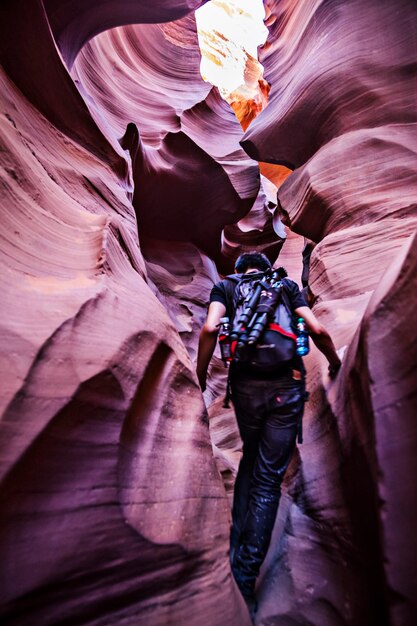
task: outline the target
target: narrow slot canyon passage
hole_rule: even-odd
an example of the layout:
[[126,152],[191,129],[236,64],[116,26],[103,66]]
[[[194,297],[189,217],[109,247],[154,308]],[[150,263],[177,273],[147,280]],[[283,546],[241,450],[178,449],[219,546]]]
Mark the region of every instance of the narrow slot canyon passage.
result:
[[[417,338],[413,314],[417,290],[416,6],[414,0],[232,0],[155,0],[151,3],[126,0],[3,0],[0,9],[1,107],[1,231],[0,618],[7,625],[170,626],[249,626],[252,619],[230,571],[229,542],[233,488],[242,449],[233,408],[223,408],[227,373],[216,345],[203,395],[196,376],[197,346],[213,284],[232,272],[236,258],[245,251],[263,252],[275,266],[281,265],[307,294],[315,317],[328,329],[343,363],[335,379],[329,377],[327,360],[314,344],[305,359],[309,397],[303,417],[304,440],[296,448],[285,476],[270,546],[257,581],[256,626],[410,626],[417,621],[415,548],[417,429]],[[252,37],[245,47],[233,31],[240,27]],[[231,67],[226,83],[218,75]]]

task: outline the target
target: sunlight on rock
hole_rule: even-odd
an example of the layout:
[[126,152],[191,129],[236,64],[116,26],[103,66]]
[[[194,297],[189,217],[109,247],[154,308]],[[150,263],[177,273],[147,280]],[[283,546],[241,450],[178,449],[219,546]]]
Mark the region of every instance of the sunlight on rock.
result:
[[260,91],[266,92],[263,77],[263,67],[257,60],[257,47],[264,44],[268,34],[268,30],[264,24],[265,12],[262,0],[213,0],[196,11],[196,15],[199,43],[202,55],[201,68],[201,73],[204,80],[217,86],[223,98],[230,102],[235,99],[232,94],[237,94],[246,100],[255,98],[262,95]]
[[[259,113],[267,106],[270,89],[270,85],[263,77],[263,67],[258,60],[258,47],[265,44],[268,34],[268,30],[264,22],[265,18],[269,24],[270,18],[266,15],[262,0],[212,0],[195,12],[199,44],[202,57],[200,69],[203,79],[217,87],[221,95],[231,106],[243,129],[246,130]],[[281,165],[259,163],[262,173],[279,188],[291,170]]]

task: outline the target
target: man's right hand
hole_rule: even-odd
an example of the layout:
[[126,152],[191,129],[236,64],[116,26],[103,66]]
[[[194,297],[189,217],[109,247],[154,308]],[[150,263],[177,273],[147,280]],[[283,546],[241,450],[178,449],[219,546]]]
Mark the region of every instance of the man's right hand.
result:
[[340,369],[342,363],[339,360],[339,362],[332,365],[329,364],[328,369],[329,377],[332,379],[334,379],[337,375]]

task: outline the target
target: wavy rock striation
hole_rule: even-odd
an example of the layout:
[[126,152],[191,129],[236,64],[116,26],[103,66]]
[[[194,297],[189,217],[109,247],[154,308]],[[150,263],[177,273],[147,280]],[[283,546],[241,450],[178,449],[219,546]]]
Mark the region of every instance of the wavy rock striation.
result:
[[251,124],[241,144],[253,158],[296,168],[278,190],[279,214],[291,228],[316,243],[311,259],[309,285],[316,303],[315,311],[331,330],[338,348],[347,346],[342,370],[336,382],[331,384],[322,370],[325,364],[314,352],[308,357],[310,397],[305,416],[305,441],[292,465],[277,526],[281,531],[269,554],[259,592],[261,597],[260,623],[276,620],[294,624],[410,624],[416,619],[415,567],[410,556],[415,547],[408,520],[415,519],[416,494],[412,479],[417,438],[413,423],[416,410],[416,336],[409,309],[416,303],[413,271],[417,215],[415,197],[417,179],[415,85],[416,50],[415,45],[416,8],[414,3],[317,1],[313,2],[269,2],[270,36],[261,58],[271,88],[269,105]]
[[[137,219],[130,200],[134,191],[130,158],[117,141],[135,115],[113,115],[86,93],[80,94],[61,59],[51,35],[51,24],[67,61],[88,35],[107,26],[104,5],[109,16],[112,4],[70,6],[66,3],[5,3],[1,7],[1,51],[4,70],[1,75],[2,197],[1,277],[2,309],[0,326],[2,349],[0,488],[1,561],[0,614],[4,623],[179,624],[189,620],[204,624],[248,623],[248,615],[231,577],[227,556],[229,503],[213,460],[205,409],[188,354],[172,320],[191,336],[190,321],[178,298],[171,320],[160,301],[164,299],[157,286],[164,262],[148,270],[139,245]],[[185,140],[230,191],[238,214],[256,198],[259,174],[254,164],[247,179],[240,173],[232,184],[226,169],[184,134]],[[202,316],[201,292],[215,277],[214,265],[185,241],[191,266],[207,274],[193,285],[184,263],[171,264],[173,292],[178,292],[179,274],[186,272],[183,300]],[[143,3],[125,3],[131,13],[123,18],[113,10],[114,19],[175,19],[198,3],[162,2],[151,10]],[[181,94],[170,102],[176,116]],[[187,343],[191,354],[195,351],[195,334]],[[177,157],[172,150],[170,167],[174,167]],[[183,110],[191,107],[184,94]],[[202,97],[194,92],[194,103]]]
[[[221,234],[225,224],[233,224],[248,213],[257,198],[260,183],[258,165],[247,157],[239,145],[242,130],[230,107],[202,80],[199,69],[201,59],[194,17],[187,17],[172,24],[129,26],[101,34],[88,44],[79,55],[72,71],[73,77],[90,105],[92,114],[106,134],[119,138],[131,157],[135,189],[133,201],[141,234],[148,237],[173,241],[192,242],[218,261],[222,270],[230,270],[221,254]],[[181,81],[177,79],[181,67]]]

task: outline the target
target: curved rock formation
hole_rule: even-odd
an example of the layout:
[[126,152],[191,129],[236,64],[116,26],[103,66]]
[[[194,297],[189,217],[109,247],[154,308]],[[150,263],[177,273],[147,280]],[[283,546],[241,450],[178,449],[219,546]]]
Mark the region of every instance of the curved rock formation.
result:
[[270,36],[261,58],[271,90],[269,105],[248,128],[242,145],[253,158],[296,168],[278,190],[279,214],[292,229],[317,243],[311,258],[309,285],[318,316],[325,321],[340,348],[347,346],[343,368],[336,382],[330,384],[322,370],[324,363],[314,353],[308,357],[310,397],[305,416],[306,440],[294,459],[277,525],[277,539],[270,552],[259,591],[261,598],[260,623],[276,620],[296,624],[407,624],[415,621],[415,567],[408,555],[414,546],[407,520],[415,518],[416,492],[411,477],[417,440],[413,426],[415,411],[415,332],[409,309],[415,301],[413,270],[417,215],[415,197],[417,179],[415,85],[415,42],[416,8],[414,2],[351,2],[269,2]]
[[2,438],[1,473],[1,615],[6,622],[47,624],[60,621],[165,624],[168,618],[180,623],[186,615],[208,615],[208,623],[219,624],[226,613],[229,620],[246,619],[240,599],[232,583],[227,562],[228,506],[212,457],[204,408],[188,356],[167,314],[148,288],[144,263],[138,245],[135,219],[124,192],[111,169],[52,127],[6,78],[2,78],[3,134],[8,155],[2,180],[3,231],[8,236],[2,247],[2,332],[7,350],[2,355]]
[[[133,191],[128,158],[116,139],[124,133],[112,127],[104,107],[96,123],[57,53],[42,3],[33,1],[24,7],[26,19],[19,25],[16,5],[2,3],[2,58],[5,71],[1,76],[2,122],[2,211],[1,276],[2,306],[1,467],[0,494],[1,554],[0,615],[5,623],[70,623],[178,624],[189,620],[204,624],[248,623],[247,611],[232,580],[227,557],[229,518],[228,501],[213,459],[205,409],[190,358],[160,300],[156,272],[148,271],[139,246],[136,218],[130,200]],[[259,173],[253,164],[248,179],[241,173],[232,180],[233,163],[218,164],[212,156],[193,144],[229,189],[238,215],[256,199]],[[206,267],[207,278],[216,274],[212,264],[196,255],[196,272]],[[176,280],[172,290],[178,292],[178,274],[185,271],[184,261],[170,268]],[[184,295],[187,304],[195,297],[195,285]],[[95,112],[100,108],[84,93],[88,106]],[[195,349],[196,332],[188,343],[191,355]],[[236,151],[247,161],[237,144],[241,135],[235,134]],[[198,300],[195,307],[201,317],[204,309]]]
[[78,53],[87,42],[99,33],[118,26],[137,23],[152,24],[177,20],[203,4],[207,0],[161,0],[151,3],[146,0],[137,0],[133,3],[129,0],[122,0],[116,4],[111,0],[87,1],[79,0],[69,3],[64,0],[44,0],[45,9],[55,38],[63,56],[68,65],[72,64]]
[[[81,91],[91,103],[90,108],[98,124],[108,136],[121,137],[122,146],[131,154],[135,190],[133,198],[141,234],[148,237],[173,241],[192,242],[218,261],[220,269],[231,270],[221,255],[221,233],[225,224],[233,224],[246,215],[256,200],[259,187],[259,166],[249,159],[239,146],[242,130],[230,107],[202,79],[199,72],[200,56],[194,17],[187,17],[173,24],[131,26],[104,33],[89,43],[78,57],[72,73]],[[178,81],[178,66],[182,73],[182,81]]]
[[252,158],[285,165],[294,170],[315,154],[320,147],[334,138],[355,130],[395,124],[415,122],[415,37],[414,22],[415,4],[410,0],[402,0],[394,4],[386,0],[361,2],[357,0],[333,2],[317,0],[308,3],[276,2],[271,1],[267,3],[277,19],[270,28],[269,46],[261,60],[265,68],[265,77],[272,86],[268,106],[247,131],[242,145]]
[[[0,6],[1,27],[0,54],[3,69],[23,95],[60,131],[112,166],[127,181],[127,168],[125,162],[98,129],[90,114],[84,101],[79,94],[58,53],[51,32],[49,23],[41,0],[18,1],[6,0]],[[23,14],[25,19],[20,19]]]

